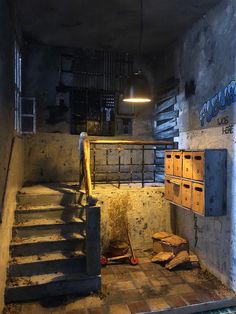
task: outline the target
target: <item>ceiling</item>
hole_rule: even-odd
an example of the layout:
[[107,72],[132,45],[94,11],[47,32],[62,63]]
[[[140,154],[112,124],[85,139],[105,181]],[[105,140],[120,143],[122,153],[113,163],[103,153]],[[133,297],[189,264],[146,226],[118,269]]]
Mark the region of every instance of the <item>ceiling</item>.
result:
[[[133,52],[137,50],[139,23],[139,0],[28,0],[16,0],[17,10],[23,31],[26,40],[56,46],[88,48],[99,49],[112,49],[121,51]],[[144,8],[144,31],[143,50],[146,52],[153,52],[161,49],[174,41],[190,26],[221,0],[143,0]]]

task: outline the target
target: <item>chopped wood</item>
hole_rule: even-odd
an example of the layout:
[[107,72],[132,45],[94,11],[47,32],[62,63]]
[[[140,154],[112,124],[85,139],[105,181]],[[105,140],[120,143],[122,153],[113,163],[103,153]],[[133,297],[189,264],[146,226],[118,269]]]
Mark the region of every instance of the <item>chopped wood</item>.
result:
[[188,243],[183,243],[178,246],[173,246],[169,244],[165,243],[161,241],[160,244],[161,242],[161,247],[162,247],[161,251],[171,252],[175,254],[176,255],[181,251],[189,251],[189,247]]
[[174,258],[174,254],[170,252],[161,252],[159,253],[153,257],[151,261],[154,262],[167,262]]
[[163,231],[155,233],[152,235],[152,238],[157,240],[161,240],[163,239],[171,236],[171,234],[167,232]]
[[182,244],[186,244],[187,242],[187,240],[183,238],[176,235],[172,235],[168,237],[166,237],[161,241],[164,243],[174,247],[180,246]]
[[189,253],[191,254],[189,254],[190,262],[195,263],[199,263],[199,259],[198,259],[197,255]]
[[153,252],[157,254],[158,253],[162,252],[163,251],[161,241],[159,240],[153,239]]
[[166,268],[170,270],[181,264],[189,261],[189,255],[187,251],[182,251],[178,253],[170,262],[165,265]]

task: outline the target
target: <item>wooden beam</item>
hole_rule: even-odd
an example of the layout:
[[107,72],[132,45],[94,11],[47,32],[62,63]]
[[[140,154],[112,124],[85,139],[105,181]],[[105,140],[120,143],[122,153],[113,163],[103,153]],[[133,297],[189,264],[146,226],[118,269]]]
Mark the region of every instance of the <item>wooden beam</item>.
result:
[[160,113],[158,113],[156,114],[154,119],[156,120],[154,121],[159,121],[168,120],[179,117],[179,110],[173,110],[175,111],[171,111]]
[[156,110],[155,108],[155,113],[154,113],[155,115],[162,112],[163,111],[174,105],[176,102],[176,101],[175,97],[173,97],[163,102],[159,105],[158,104]]
[[156,127],[154,131],[156,134],[167,130],[176,126],[177,124],[177,123],[176,119],[171,119],[173,120],[170,120],[164,123],[157,126]]
[[174,137],[178,137],[179,135],[179,130],[177,129],[178,130],[174,129],[172,129],[167,131],[159,133],[154,132],[155,137],[159,139],[169,139]]

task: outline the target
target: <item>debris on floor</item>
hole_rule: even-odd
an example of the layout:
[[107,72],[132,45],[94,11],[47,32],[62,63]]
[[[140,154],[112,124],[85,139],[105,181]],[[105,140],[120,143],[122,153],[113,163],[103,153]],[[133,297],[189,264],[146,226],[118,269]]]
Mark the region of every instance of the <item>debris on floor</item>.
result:
[[186,268],[192,268],[199,267],[199,261],[197,256],[191,252],[189,254],[189,245],[187,240],[179,236],[165,232],[158,232],[152,235],[153,241],[153,252],[156,253],[152,258],[152,262],[156,263],[160,263],[168,269],[171,270],[176,267],[180,265],[182,266],[186,266]]

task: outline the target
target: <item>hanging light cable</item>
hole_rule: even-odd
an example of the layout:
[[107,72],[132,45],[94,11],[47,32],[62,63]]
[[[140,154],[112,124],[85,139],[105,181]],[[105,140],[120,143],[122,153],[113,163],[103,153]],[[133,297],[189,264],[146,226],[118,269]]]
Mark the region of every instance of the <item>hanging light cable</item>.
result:
[[123,101],[127,102],[138,103],[143,103],[150,102],[151,100],[151,94],[149,85],[147,79],[142,72],[141,69],[142,48],[143,44],[143,0],[140,0],[140,24],[139,33],[138,54],[138,61],[139,67],[138,71],[128,78],[127,84],[124,93],[123,97]]

